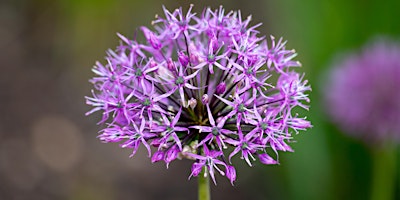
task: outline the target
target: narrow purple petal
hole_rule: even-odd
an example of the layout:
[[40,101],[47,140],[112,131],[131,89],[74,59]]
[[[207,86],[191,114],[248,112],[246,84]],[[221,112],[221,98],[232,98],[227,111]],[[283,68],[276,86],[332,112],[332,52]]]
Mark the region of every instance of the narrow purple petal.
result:
[[207,126],[199,126],[195,125],[197,126],[190,126],[189,128],[199,129],[201,132],[211,132],[212,130],[212,128]]
[[210,109],[209,105],[208,104],[206,105],[209,119],[210,123],[214,128],[215,126],[215,122],[211,112]]
[[178,121],[181,115],[182,109],[182,107],[181,107],[178,112],[175,116],[171,124],[172,127],[174,127]]
[[228,179],[229,179],[232,185],[233,185],[233,184],[236,179],[236,171],[234,167],[229,165],[227,165],[226,170],[226,175]]
[[204,165],[205,164],[194,162],[196,163],[193,163],[191,170],[191,176],[190,174],[189,178],[193,176],[196,177],[199,175]]
[[223,102],[228,105],[233,107],[235,105],[233,103],[227,100],[216,95],[213,95]]
[[261,163],[268,165],[278,164],[278,162],[276,161],[266,153],[262,154],[258,154],[258,156],[260,160]]

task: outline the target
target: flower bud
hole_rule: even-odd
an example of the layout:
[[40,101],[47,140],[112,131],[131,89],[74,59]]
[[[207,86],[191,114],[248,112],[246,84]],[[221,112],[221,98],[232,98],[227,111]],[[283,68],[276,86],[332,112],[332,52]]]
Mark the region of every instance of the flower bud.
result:
[[212,38],[210,42],[211,46],[212,46],[213,52],[211,53],[215,53],[218,49],[219,47],[218,40],[216,38]]
[[174,160],[178,157],[179,149],[178,150],[177,145],[174,146],[166,152],[164,160],[167,164],[167,169],[168,167],[170,162]]
[[209,96],[206,94],[205,93],[202,97],[202,103],[204,104],[208,104],[209,100]]
[[164,152],[162,151],[158,151],[154,153],[151,159],[152,164],[153,163],[157,162],[161,160],[163,160],[164,156]]
[[142,27],[141,29],[143,32],[146,39],[150,44],[153,48],[158,50],[161,49],[162,46],[160,42],[154,33],[145,27]]
[[219,95],[224,93],[226,89],[226,85],[225,82],[221,82],[221,83],[217,85],[216,90],[216,94]]
[[193,109],[195,108],[197,104],[197,100],[193,98],[192,98],[188,101],[188,105]]
[[171,71],[173,72],[177,69],[176,68],[175,64],[171,58],[170,57],[167,61],[167,68]]
[[152,68],[157,66],[159,64],[157,62],[152,59],[149,61],[149,67]]
[[178,52],[178,59],[181,64],[183,67],[187,67],[187,66],[189,62],[189,58],[183,51],[179,51],[181,52]]

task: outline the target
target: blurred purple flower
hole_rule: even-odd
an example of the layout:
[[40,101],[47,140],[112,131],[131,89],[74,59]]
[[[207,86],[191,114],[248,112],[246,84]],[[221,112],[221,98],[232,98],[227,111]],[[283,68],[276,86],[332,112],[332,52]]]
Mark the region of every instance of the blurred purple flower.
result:
[[[91,81],[94,85],[93,97],[86,97],[87,104],[95,107],[86,114],[102,111],[103,117],[100,123],[106,123],[106,127],[100,133],[99,138],[105,142],[122,142],[123,148],[133,148],[133,155],[142,143],[146,147],[152,162],[164,161],[167,165],[177,158],[187,158],[195,160],[192,167],[191,176],[198,176],[203,166],[215,183],[215,171],[229,179],[233,183],[236,178],[236,170],[230,163],[232,157],[240,153],[242,158],[251,166],[257,157],[264,164],[278,164],[278,151],[293,151],[288,144],[292,139],[292,134],[311,127],[311,123],[291,110],[299,106],[306,109],[309,101],[307,92],[311,90],[303,76],[295,72],[292,68],[301,66],[299,62],[291,60],[297,55],[294,51],[285,49],[285,42],[281,38],[277,43],[272,36],[269,42],[263,37],[258,37],[257,25],[249,27],[251,17],[243,20],[240,11],[226,13],[222,6],[216,10],[207,9],[199,16],[191,12],[192,6],[185,15],[180,8],[171,12],[164,8],[165,18],[157,17],[154,23],[154,31],[144,27],[140,28],[146,40],[144,44],[130,40],[118,33],[123,43],[114,51],[109,50],[107,54],[107,65],[96,63],[92,71],[97,75]],[[158,150],[151,155],[151,146]]]
[[[377,143],[395,139],[400,140],[400,134],[400,43],[386,39],[381,39],[365,46],[362,52],[348,54],[340,60],[335,63],[331,72],[329,81],[325,89],[326,107],[334,121],[346,132],[364,140],[368,142]],[[297,122],[292,120],[295,126],[299,127],[304,123],[296,124]]]

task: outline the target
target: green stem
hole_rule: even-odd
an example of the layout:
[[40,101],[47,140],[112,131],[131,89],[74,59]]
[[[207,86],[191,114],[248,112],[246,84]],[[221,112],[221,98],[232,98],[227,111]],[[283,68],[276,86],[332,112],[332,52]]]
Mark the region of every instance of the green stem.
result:
[[374,150],[373,155],[373,172],[372,183],[371,200],[389,200],[394,199],[395,186],[396,176],[396,149],[391,144],[387,146]]
[[198,176],[198,200],[210,200],[210,186],[209,175],[205,176],[205,167],[203,167],[202,171]]

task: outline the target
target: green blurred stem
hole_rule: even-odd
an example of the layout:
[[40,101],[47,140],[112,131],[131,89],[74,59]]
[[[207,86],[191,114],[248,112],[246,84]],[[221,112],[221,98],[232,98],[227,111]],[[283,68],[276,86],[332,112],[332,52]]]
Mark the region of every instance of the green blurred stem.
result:
[[390,200],[394,198],[395,187],[396,175],[397,170],[396,169],[396,148],[394,148],[394,145],[389,145],[373,150],[373,171],[371,196],[371,200]]
[[203,167],[202,171],[198,176],[198,200],[210,200],[210,184],[209,177],[208,173],[205,177],[206,169],[205,171],[205,167]]

